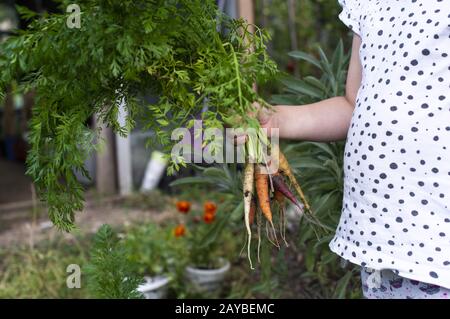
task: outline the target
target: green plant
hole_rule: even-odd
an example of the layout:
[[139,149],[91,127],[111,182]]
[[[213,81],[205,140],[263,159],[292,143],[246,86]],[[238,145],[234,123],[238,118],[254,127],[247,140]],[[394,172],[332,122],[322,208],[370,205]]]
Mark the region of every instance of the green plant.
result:
[[[203,185],[207,187],[214,187],[218,193],[222,196],[223,200],[220,206],[216,221],[209,230],[198,239],[199,248],[203,249],[209,245],[216,245],[223,236],[223,232],[226,230],[233,233],[238,246],[242,246],[246,241],[246,232],[244,231],[243,214],[244,207],[243,206],[242,195],[243,191],[241,182],[242,178],[242,172],[237,164],[223,164],[209,167],[202,167],[196,166],[198,172],[198,176],[182,178],[171,183],[172,187],[191,185]],[[251,288],[251,293],[264,293],[265,296],[271,296],[276,297],[276,293],[274,289],[277,285],[277,281],[273,274],[272,263],[270,255],[272,244],[263,236],[261,244],[261,262],[259,265],[261,273],[258,283]],[[255,246],[251,253],[256,256],[257,252]],[[238,256],[236,251],[233,258]],[[245,234],[242,238],[238,234]],[[248,271],[248,263],[246,263],[246,268]]]
[[[291,160],[291,165],[296,172],[301,172],[299,179],[312,202],[313,209],[322,223],[335,228],[339,220],[342,207],[344,142],[326,143],[304,142],[295,142],[287,145],[284,149],[285,153]],[[320,77],[308,76],[299,79],[291,77],[283,79],[285,94],[273,96],[273,102],[282,104],[295,105],[315,102],[332,97],[345,95],[345,83],[349,60],[349,54],[344,53],[343,43],[341,40],[329,59],[320,47],[318,49],[320,60],[304,52],[290,52],[290,56],[301,61],[305,61],[320,71]],[[353,285],[355,268],[351,268],[347,271],[340,268],[339,257],[329,250],[328,245],[333,236],[331,235],[324,237],[318,241],[309,226],[302,223],[300,228],[298,241],[301,247],[305,252],[305,266],[307,271],[302,276],[308,283],[309,288],[319,290],[322,296],[329,297],[342,298],[353,293],[349,288]]]
[[138,226],[127,231],[124,241],[124,245],[128,252],[128,259],[136,268],[140,275],[156,276],[161,275],[176,276],[186,263],[186,253],[185,246],[182,241],[175,237],[170,227],[162,227],[153,223]]
[[[321,222],[331,228],[336,226],[339,218],[342,204],[343,178],[343,162],[344,142],[326,143],[298,142],[284,145],[283,149],[285,154],[290,160],[291,165],[311,200],[313,210]],[[354,277],[355,269],[345,271],[340,268],[338,256],[330,252],[327,246],[332,236],[326,236],[318,240],[312,229],[302,221],[298,237],[299,248],[304,251],[306,272],[302,274],[302,280],[307,283],[310,291],[304,293],[317,297],[341,297],[358,294],[348,289],[354,284]],[[290,54],[297,58],[308,62],[319,69],[321,74],[319,78],[310,76],[300,79],[288,77],[282,80],[286,87],[286,94],[274,96],[274,102],[289,104],[309,103],[344,94],[346,74],[350,55],[344,53],[343,43],[340,41],[330,60],[319,47],[320,61],[303,52],[297,52]],[[223,165],[206,168],[199,168],[200,176],[186,178],[175,181],[171,186],[190,184],[215,185],[226,196],[228,201],[237,205],[240,201],[242,194],[242,187],[239,183],[242,174],[235,165]],[[254,288],[265,292],[270,290],[277,284],[272,275],[275,271],[270,264],[263,263],[266,259],[270,261],[270,256],[267,249],[269,243],[263,242],[263,250],[262,267],[263,281]],[[241,222],[240,218],[236,217],[228,219],[227,223],[232,221]],[[242,207],[240,207],[238,213],[242,213]]]
[[[282,70],[292,71],[292,65],[299,63],[284,53],[286,52],[298,49],[313,54],[317,43],[320,43],[326,53],[332,52],[340,38],[345,37],[348,33],[348,29],[338,18],[338,14],[343,10],[337,1],[321,0],[308,0],[296,1],[294,12],[294,28],[290,28],[288,22],[290,9],[288,0],[256,0],[255,4],[257,24],[267,30],[271,36],[271,40],[268,44],[269,53],[275,60]],[[316,71],[312,65],[306,64],[300,64],[298,68],[301,74],[310,74]],[[295,43],[292,43],[292,35],[296,38],[299,48],[294,47]],[[345,44],[350,44],[351,39],[349,36]]]
[[133,265],[128,258],[128,251],[109,225],[103,225],[97,232],[94,238],[94,242],[90,252],[90,259],[89,263],[85,268],[87,279],[89,293],[96,298],[129,299],[142,298],[142,294],[137,291],[137,287],[143,282],[143,278],[137,275]]
[[243,212],[242,189],[241,179],[242,173],[236,164],[223,164],[218,166],[205,167],[195,166],[199,173],[197,176],[182,178],[175,181],[170,184],[171,187],[178,187],[188,185],[202,185],[208,187],[213,186],[217,193],[221,195],[222,201],[220,204],[219,211],[213,224],[203,235],[199,241],[201,249],[218,241],[224,230],[229,226],[237,222],[242,220]]
[[[203,269],[214,269],[221,266],[219,262],[222,255],[221,246],[223,238],[223,232],[210,232],[213,230],[218,218],[224,213],[214,202],[206,201],[203,206],[203,210],[190,209],[190,202],[182,201],[177,204],[178,211],[185,216],[185,222],[177,227],[174,231],[174,235],[178,237],[183,237],[186,244],[185,248],[187,249],[189,255],[189,259],[188,263],[192,266]],[[180,226],[183,231],[180,233]]]
[[[32,20],[29,29],[0,44],[0,97],[13,80],[19,80],[19,92],[36,88],[37,98],[30,126],[30,151],[28,157],[28,174],[33,178],[38,192],[48,205],[50,218],[58,228],[69,231],[74,227],[75,212],[83,208],[83,190],[74,173],[77,169],[87,176],[84,162],[94,147],[93,141],[96,133],[87,128],[86,122],[91,116],[95,116],[122,135],[126,135],[134,125],[136,118],[145,119],[146,129],[155,130],[156,139],[167,153],[176,142],[170,139],[173,127],[191,127],[196,116],[200,113],[205,126],[222,128],[224,123],[231,123],[238,116],[249,126],[259,127],[257,121],[248,115],[250,111],[254,111],[253,102],[262,100],[253,89],[253,83],[262,83],[277,73],[276,65],[266,54],[267,34],[258,28],[252,33],[245,21],[231,19],[218,11],[215,0],[81,0],[76,3],[82,8],[81,29],[66,27],[67,14],[40,15],[20,7],[22,17]],[[125,126],[119,125],[117,117],[121,100],[125,100],[128,116]],[[138,97],[149,91],[160,98],[154,105],[145,105]],[[173,172],[186,164],[181,156],[171,159],[168,171]],[[66,8],[71,1],[61,0],[61,8]],[[202,113],[206,103],[209,109]]]
[[306,62],[317,70],[319,74],[318,76],[309,75],[304,77],[296,78],[292,76],[286,76],[281,78],[284,94],[273,95],[271,102],[275,104],[298,105],[315,102],[332,97],[338,96],[344,94],[348,66],[350,55],[345,53],[343,42],[341,39],[330,57],[326,55],[323,49],[319,46],[317,48],[319,59],[303,51],[294,51],[289,53],[289,56],[299,61]]

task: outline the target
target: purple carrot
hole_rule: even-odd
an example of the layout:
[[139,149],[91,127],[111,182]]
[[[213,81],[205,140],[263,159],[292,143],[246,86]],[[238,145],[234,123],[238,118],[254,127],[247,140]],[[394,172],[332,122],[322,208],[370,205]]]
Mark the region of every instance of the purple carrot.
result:
[[275,189],[281,193],[295,205],[301,210],[303,210],[298,200],[297,199],[290,190],[286,184],[284,180],[283,176],[277,173],[277,174],[272,175],[273,184]]

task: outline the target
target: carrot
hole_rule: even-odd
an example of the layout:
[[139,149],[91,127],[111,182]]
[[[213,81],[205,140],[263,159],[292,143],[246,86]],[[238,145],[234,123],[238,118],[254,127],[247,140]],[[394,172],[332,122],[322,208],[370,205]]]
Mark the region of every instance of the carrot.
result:
[[[285,196],[280,191],[276,189],[276,185],[275,187],[274,198],[278,204],[279,208],[280,222],[279,221],[280,230],[280,234],[287,248],[289,245],[286,240],[286,227],[285,206]],[[274,178],[274,182],[275,184],[275,180]]]
[[261,210],[257,210],[256,218],[257,226],[258,243],[257,248],[257,257],[258,263],[261,263],[260,255],[261,245],[261,237],[262,219],[262,213],[259,211]]
[[[258,165],[255,169],[255,179],[256,191],[258,198],[259,206],[263,214],[273,230],[273,234],[275,241],[272,241],[268,235],[269,241],[277,247],[279,247],[278,241],[276,237],[276,233],[275,228],[273,222],[273,217],[270,205],[269,188],[269,176],[265,167]],[[266,232],[268,232],[267,227],[266,223]]]
[[250,252],[251,244],[251,239],[250,214],[251,210],[254,184],[254,180],[255,164],[248,162],[245,167],[244,170],[243,192],[244,198],[244,211],[245,223],[247,231],[248,239],[247,249],[248,257],[251,269],[254,269],[252,264]]
[[285,198],[284,196],[279,190],[275,189],[274,196],[274,198],[279,205],[280,206],[284,206]]
[[312,222],[314,231],[318,236],[318,230],[313,226],[315,225],[320,226],[321,230],[332,231],[332,229],[326,225],[322,224],[315,215],[312,210],[299,184],[296,179],[288,162],[284,154],[280,150],[278,144],[273,144],[271,150],[271,156],[276,162],[278,159],[278,165],[279,171],[283,176],[287,177],[289,181],[293,186],[298,194],[305,209],[305,217]]
[[[271,244],[278,248],[280,248],[280,247],[276,234],[276,232],[275,228],[270,226],[268,221],[266,221],[265,227],[266,233],[266,237]],[[272,231],[270,233],[269,228],[270,227],[271,227]]]
[[256,204],[255,200],[252,200],[249,214],[249,221],[250,225],[253,225],[255,217],[256,211]]
[[270,206],[269,189],[269,182],[268,175],[262,172],[264,170],[258,165],[255,170],[255,177],[256,191],[261,211],[269,222],[272,224],[272,214]]
[[288,199],[301,210],[302,210],[302,208],[300,204],[288,187],[286,184],[282,175],[277,173],[277,174],[273,175],[272,178],[274,184],[274,188],[280,193],[282,193],[277,196],[283,195]]
[[294,187],[298,194],[305,207],[308,212],[312,213],[311,207],[310,206],[301,188],[294,175],[286,158],[283,153],[279,150],[279,170],[282,175],[286,176]]

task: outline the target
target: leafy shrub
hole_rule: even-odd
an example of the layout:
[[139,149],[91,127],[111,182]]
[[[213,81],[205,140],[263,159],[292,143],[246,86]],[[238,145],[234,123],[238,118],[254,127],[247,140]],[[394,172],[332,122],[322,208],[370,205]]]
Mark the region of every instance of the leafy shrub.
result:
[[[30,126],[30,150],[28,156],[28,174],[32,177],[39,195],[48,203],[50,218],[58,228],[69,231],[74,228],[75,212],[83,209],[84,193],[74,171],[80,171],[85,177],[89,175],[83,164],[93,148],[96,133],[85,125],[93,115],[122,135],[126,135],[134,126],[137,118],[143,119],[146,128],[154,131],[156,139],[168,155],[176,142],[170,138],[174,127],[191,127],[199,113],[206,127],[221,127],[239,116],[246,124],[259,125],[249,114],[255,101],[263,102],[252,86],[255,82],[263,83],[277,74],[277,67],[265,51],[268,35],[260,29],[253,33],[242,19],[232,19],[219,12],[215,0],[80,0],[78,4],[83,8],[81,30],[66,28],[67,13],[42,15],[21,8],[22,15],[32,20],[29,29],[9,38],[0,45],[0,98],[13,80],[18,80],[19,92],[35,88],[37,97]],[[168,173],[174,172],[187,164],[181,155],[169,160]],[[120,125],[118,121],[119,106],[123,100],[128,114],[125,125]],[[139,98],[147,92],[160,98],[149,106]],[[61,0],[61,7],[68,5],[70,0]],[[208,109],[202,113],[208,100]],[[218,26],[223,25],[224,33]]]
[[290,76],[286,76],[280,80],[284,86],[283,90],[284,94],[273,95],[272,102],[276,104],[296,105],[316,102],[322,100],[332,97],[343,95],[345,91],[345,87],[348,65],[349,65],[350,55],[345,53],[343,41],[339,41],[338,45],[334,50],[331,57],[328,57],[322,48],[318,45],[317,50],[319,59],[303,51],[294,51],[289,53],[289,56],[299,61],[302,61],[316,69],[318,76],[308,76],[297,78]]
[[186,251],[182,241],[178,240],[174,235],[170,227],[162,227],[153,223],[148,224],[129,229],[124,239],[124,244],[128,253],[127,258],[137,270],[140,275],[147,275],[151,276],[164,275],[176,275],[186,263]]
[[85,268],[87,276],[88,288],[91,295],[96,298],[121,299],[127,299],[142,298],[142,295],[136,289],[143,281],[142,277],[137,276],[135,266],[129,261],[127,250],[116,234],[109,225],[103,225],[98,231],[95,236],[93,245],[90,252],[90,262]]
[[198,185],[213,186],[216,193],[222,194],[223,200],[220,205],[220,210],[228,213],[218,214],[217,219],[213,226],[206,232],[200,241],[206,246],[211,244],[219,238],[226,227],[232,221],[240,221],[243,215],[242,190],[241,179],[243,175],[236,164],[223,164],[219,166],[205,167],[196,166],[199,171],[199,175],[197,176],[182,178],[175,181],[170,184],[173,187],[197,184]]
[[[337,0],[303,0],[301,1],[296,1],[295,12],[295,31],[298,43],[302,51],[307,52],[311,54],[316,53],[315,48],[318,42],[322,44],[323,49],[326,53],[330,53],[335,47],[341,38],[349,33],[349,29],[337,18],[342,9]],[[256,13],[256,23],[268,31],[272,39],[268,46],[270,54],[280,66],[280,69],[285,70],[287,66],[293,59],[284,53],[293,50],[290,37],[290,31],[288,28],[288,14],[289,8],[288,1],[284,0],[255,0]],[[310,74],[317,71],[311,64],[301,64],[299,70],[304,74]],[[345,38],[346,44],[350,44],[350,39]]]

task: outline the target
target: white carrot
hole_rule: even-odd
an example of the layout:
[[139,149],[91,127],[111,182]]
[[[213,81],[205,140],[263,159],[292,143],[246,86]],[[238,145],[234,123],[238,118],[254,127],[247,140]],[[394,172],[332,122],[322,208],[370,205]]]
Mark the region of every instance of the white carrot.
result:
[[248,238],[247,249],[248,257],[251,269],[254,269],[252,264],[251,257],[251,239],[252,233],[251,235],[250,218],[250,212],[253,198],[254,178],[254,172],[255,168],[254,164],[249,161],[246,165],[244,171],[243,193],[244,197],[244,209],[245,225],[247,230]]

